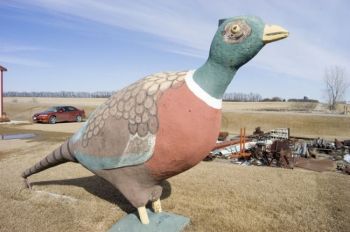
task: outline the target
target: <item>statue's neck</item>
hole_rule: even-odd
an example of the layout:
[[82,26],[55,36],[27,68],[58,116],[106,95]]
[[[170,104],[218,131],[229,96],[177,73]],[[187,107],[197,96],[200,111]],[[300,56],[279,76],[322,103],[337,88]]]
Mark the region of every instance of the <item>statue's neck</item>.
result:
[[193,75],[193,80],[206,92],[211,96],[218,99],[222,99],[224,93],[234,76],[237,70],[234,68],[226,67],[215,62],[210,59],[208,59],[206,63],[195,71]]

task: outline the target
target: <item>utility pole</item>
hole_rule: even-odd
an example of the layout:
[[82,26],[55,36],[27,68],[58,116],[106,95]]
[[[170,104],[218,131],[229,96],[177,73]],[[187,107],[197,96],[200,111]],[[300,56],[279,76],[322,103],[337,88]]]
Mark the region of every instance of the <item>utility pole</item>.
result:
[[4,114],[3,107],[4,109],[3,105],[4,107],[3,100],[3,72],[7,71],[8,70],[4,67],[0,65],[0,78],[1,76],[0,85],[0,121],[8,121],[7,117]]

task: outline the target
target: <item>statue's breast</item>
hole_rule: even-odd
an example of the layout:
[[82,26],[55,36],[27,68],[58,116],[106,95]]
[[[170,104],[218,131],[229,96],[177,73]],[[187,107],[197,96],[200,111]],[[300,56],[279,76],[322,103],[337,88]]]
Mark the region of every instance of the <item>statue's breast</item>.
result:
[[163,93],[158,102],[159,129],[156,136],[156,141],[154,153],[152,157],[146,164],[152,175],[159,179],[164,179],[182,172],[192,167],[202,160],[210,151],[215,145],[220,128],[221,114],[221,110],[213,108],[193,94],[186,84],[178,88],[170,89]]

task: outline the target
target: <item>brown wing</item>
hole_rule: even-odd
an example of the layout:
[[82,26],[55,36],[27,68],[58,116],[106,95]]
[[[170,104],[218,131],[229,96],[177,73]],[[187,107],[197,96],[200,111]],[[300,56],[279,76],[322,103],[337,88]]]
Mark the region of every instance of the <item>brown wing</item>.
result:
[[[153,150],[155,135],[158,130],[157,101],[163,92],[170,88],[175,88],[181,86],[184,82],[184,78],[187,72],[163,72],[148,76],[133,84],[117,92],[98,108],[95,111],[90,117],[81,133],[77,147],[78,153],[81,157],[88,156],[93,156],[97,158],[114,157],[118,157],[118,160],[122,160],[129,159],[128,164],[135,164],[144,160],[144,156],[149,155]],[[123,166],[124,161],[115,161],[120,164],[114,164],[111,166]]]

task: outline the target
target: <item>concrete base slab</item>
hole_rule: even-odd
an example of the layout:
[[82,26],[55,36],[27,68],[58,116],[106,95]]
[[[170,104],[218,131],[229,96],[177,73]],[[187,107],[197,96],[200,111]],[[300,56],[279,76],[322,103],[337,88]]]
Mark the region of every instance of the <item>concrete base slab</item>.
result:
[[180,232],[189,224],[190,220],[189,218],[183,216],[165,212],[159,213],[155,213],[147,209],[147,212],[149,217],[150,223],[146,225],[141,224],[137,214],[129,214],[121,219],[117,223],[112,226],[109,232],[165,232],[163,231],[172,232]]

